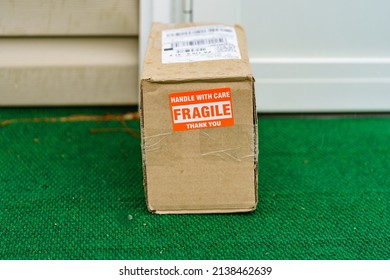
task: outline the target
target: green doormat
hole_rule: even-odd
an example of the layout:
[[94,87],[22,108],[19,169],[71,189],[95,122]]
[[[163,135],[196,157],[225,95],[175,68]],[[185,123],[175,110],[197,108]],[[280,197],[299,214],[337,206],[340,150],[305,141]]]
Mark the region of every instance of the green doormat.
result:
[[138,120],[132,120],[127,108],[94,108],[4,109],[0,110],[0,190],[1,194],[0,213],[0,259],[311,259],[390,259],[390,118],[259,118],[259,203],[256,212],[244,214],[186,215],[154,215],[147,212],[142,182],[142,170]]

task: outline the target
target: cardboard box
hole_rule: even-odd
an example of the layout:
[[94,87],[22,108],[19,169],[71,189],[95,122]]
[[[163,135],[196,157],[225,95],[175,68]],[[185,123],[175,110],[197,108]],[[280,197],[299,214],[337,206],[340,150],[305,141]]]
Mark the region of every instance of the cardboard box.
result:
[[254,80],[250,71],[244,30],[239,26],[228,26],[217,24],[165,24],[155,23],[152,27],[144,63],[141,82],[141,119],[144,184],[148,209],[156,213],[216,213],[253,211],[257,204],[257,117],[255,105]]

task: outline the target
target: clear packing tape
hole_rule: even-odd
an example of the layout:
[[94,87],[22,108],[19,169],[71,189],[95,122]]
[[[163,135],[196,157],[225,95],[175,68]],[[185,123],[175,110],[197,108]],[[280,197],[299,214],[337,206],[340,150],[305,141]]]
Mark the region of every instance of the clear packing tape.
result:
[[147,164],[156,164],[161,165],[171,161],[196,159],[203,158],[215,158],[215,160],[232,161],[238,162],[247,161],[257,162],[257,125],[242,125],[238,124],[234,126],[196,130],[181,132],[175,132],[162,129],[148,129],[148,135],[143,135],[142,144],[142,148],[148,162]]

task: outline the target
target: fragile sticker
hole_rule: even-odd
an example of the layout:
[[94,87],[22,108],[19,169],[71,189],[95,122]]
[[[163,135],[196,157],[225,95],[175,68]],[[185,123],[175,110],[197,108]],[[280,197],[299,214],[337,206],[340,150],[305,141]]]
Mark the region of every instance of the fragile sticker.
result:
[[235,30],[232,26],[216,25],[210,26],[198,26],[176,29],[162,31],[162,64],[171,63],[193,62],[214,60],[229,59],[240,59],[241,57],[237,39],[237,35]]
[[232,103],[232,97],[230,88],[218,88],[216,89],[211,89],[195,91],[173,93],[169,94],[170,107],[171,111],[172,121],[174,131],[180,131],[207,128],[215,128],[234,125],[234,121]]

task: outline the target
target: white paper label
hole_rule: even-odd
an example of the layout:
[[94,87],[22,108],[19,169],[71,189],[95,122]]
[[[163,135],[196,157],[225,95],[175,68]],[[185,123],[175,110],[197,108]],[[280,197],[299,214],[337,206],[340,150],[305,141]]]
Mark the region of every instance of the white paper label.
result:
[[166,64],[171,63],[191,62],[215,60],[228,59],[241,59],[240,51],[237,40],[237,36],[234,28],[229,26],[217,25],[215,26],[201,26],[168,30],[164,30],[162,33],[162,63]]

